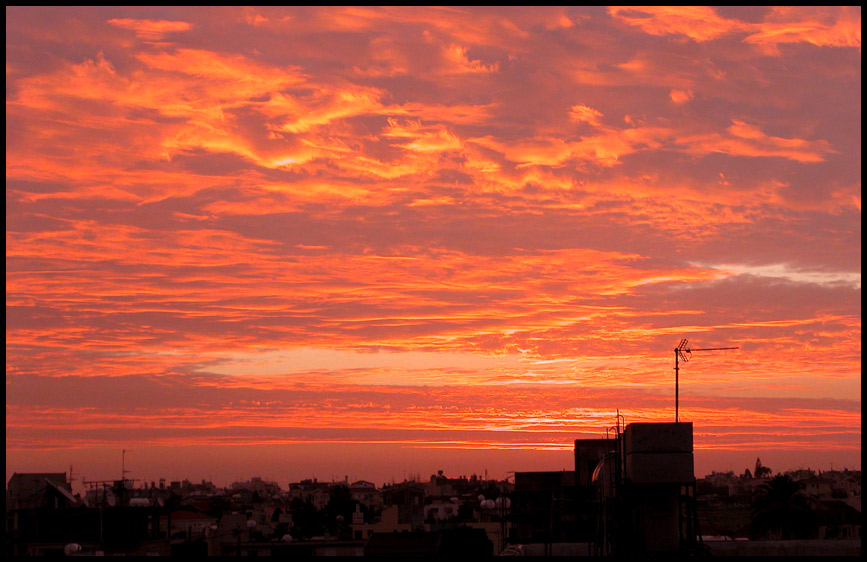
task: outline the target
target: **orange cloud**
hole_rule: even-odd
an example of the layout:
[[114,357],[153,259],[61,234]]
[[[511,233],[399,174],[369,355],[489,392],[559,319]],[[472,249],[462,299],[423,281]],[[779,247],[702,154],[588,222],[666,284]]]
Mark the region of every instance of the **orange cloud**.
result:
[[461,141],[453,134],[441,126],[435,127],[423,127],[420,122],[410,122],[402,124],[389,118],[386,132],[382,133],[382,137],[391,138],[410,139],[409,142],[399,145],[405,149],[422,152],[437,152],[451,150],[459,150],[463,147]]
[[[201,85],[208,87],[208,92],[218,99],[229,96],[235,99],[243,99],[276,91],[303,81],[303,76],[295,69],[286,70],[274,68],[254,62],[242,56],[226,56],[210,51],[199,49],[180,48],[170,53],[140,53],[136,57],[149,67],[159,70],[193,76],[209,81]],[[232,85],[231,91],[218,92],[215,87],[223,87],[220,82],[230,81]]]
[[685,103],[692,99],[693,95],[694,95],[692,91],[688,91],[673,89],[670,93],[669,97],[673,103],[680,105]]
[[817,46],[861,47],[861,24],[860,11],[853,7],[772,7],[762,23],[750,23],[721,17],[713,7],[682,6],[676,7],[641,7],[612,7],[608,9],[610,15],[649,34],[656,35],[684,35],[698,42],[714,40],[733,34],[746,34],[744,42],[765,45],[776,45],[782,43],[810,43]]
[[581,104],[576,104],[570,108],[569,114],[571,118],[579,122],[586,122],[594,126],[599,124],[599,120],[602,116],[601,112],[588,106]]
[[771,13],[765,22],[757,26],[755,32],[748,36],[744,41],[761,45],[805,42],[821,47],[825,46],[838,47],[861,47],[861,23],[860,10],[854,6],[826,7],[778,7],[771,8]]
[[181,21],[151,20],[117,19],[110,19],[107,23],[123,28],[132,30],[140,38],[149,41],[156,41],[163,38],[166,34],[186,31],[192,28],[191,24]]
[[479,60],[472,60],[467,56],[467,48],[454,44],[445,49],[445,59],[454,65],[450,68],[451,72],[476,74],[474,73],[492,73],[499,71],[499,66],[497,63],[486,65]]
[[780,157],[800,162],[821,162],[825,160],[826,155],[835,152],[826,140],[809,141],[804,139],[775,137],[766,134],[757,127],[738,120],[733,120],[733,124],[727,129],[731,136],[725,137],[719,134],[705,135],[693,135],[680,138],[676,143],[686,146],[688,151],[701,153],[716,152],[742,156],[761,157]]
[[682,34],[696,41],[704,41],[713,40],[729,34],[744,30],[745,25],[739,22],[721,17],[712,7],[688,6],[633,6],[629,7],[609,7],[608,12],[611,16],[633,26],[639,27],[642,31],[654,35]]

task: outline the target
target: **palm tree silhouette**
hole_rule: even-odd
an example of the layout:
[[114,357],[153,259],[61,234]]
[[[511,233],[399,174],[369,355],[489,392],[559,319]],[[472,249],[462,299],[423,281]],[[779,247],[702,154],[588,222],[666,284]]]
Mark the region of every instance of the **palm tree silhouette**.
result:
[[751,514],[751,535],[755,538],[778,539],[813,538],[817,532],[816,517],[811,505],[812,501],[804,491],[802,485],[787,475],[777,475],[757,488],[753,496]]

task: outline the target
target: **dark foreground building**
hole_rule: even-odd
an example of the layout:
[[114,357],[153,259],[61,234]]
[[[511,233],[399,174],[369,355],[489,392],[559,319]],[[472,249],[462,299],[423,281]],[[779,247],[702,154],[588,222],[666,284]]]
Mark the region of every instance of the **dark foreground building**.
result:
[[700,548],[696,521],[692,423],[635,423],[622,428],[617,426],[607,439],[575,440],[575,471],[515,473],[510,542],[514,544],[544,543],[546,555],[553,552],[550,545],[558,543],[578,543],[584,545],[583,553],[597,555],[658,555],[696,552]]

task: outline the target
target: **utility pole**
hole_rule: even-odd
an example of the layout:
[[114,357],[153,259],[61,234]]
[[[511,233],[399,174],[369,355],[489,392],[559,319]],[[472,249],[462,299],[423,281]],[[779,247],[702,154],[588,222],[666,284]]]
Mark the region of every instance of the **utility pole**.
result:
[[129,500],[126,500],[127,493],[126,484],[127,481],[134,482],[126,478],[127,474],[131,471],[125,470],[125,456],[127,452],[131,452],[130,450],[122,449],[122,466],[120,487],[119,496],[119,506],[124,506],[124,502]]
[[73,471],[73,466],[74,465],[70,464],[69,471],[69,476],[68,481],[70,492],[72,491],[72,484],[75,479],[75,476],[77,476]]
[[674,349],[675,361],[675,422],[679,423],[679,360],[686,362],[690,361],[692,351],[706,351],[729,350],[735,350],[740,348],[737,347],[703,348],[692,349],[688,347],[688,341],[685,337],[680,342],[677,348]]
[[127,451],[128,450],[124,449],[122,451],[122,482],[125,482],[126,478],[126,474],[130,471],[125,470],[125,455]]

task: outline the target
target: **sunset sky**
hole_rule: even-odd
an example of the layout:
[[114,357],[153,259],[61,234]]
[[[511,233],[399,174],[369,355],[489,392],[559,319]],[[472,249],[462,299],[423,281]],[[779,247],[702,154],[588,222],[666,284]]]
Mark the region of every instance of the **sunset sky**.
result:
[[6,7],[6,479],[14,472],[74,470],[78,479],[120,478],[122,449],[130,478],[213,479],[218,485],[260,474],[284,483],[304,477],[388,480],[444,469],[448,475],[571,468],[573,439],[603,437],[619,409],[626,422],[674,421],[674,349],[683,337],[695,348],[738,346],[736,351],[696,352],[680,371],[680,418],[695,423],[696,473],[752,467],[758,455],[770,468],[861,468],[861,8],[796,8],[406,8],[52,8]]

